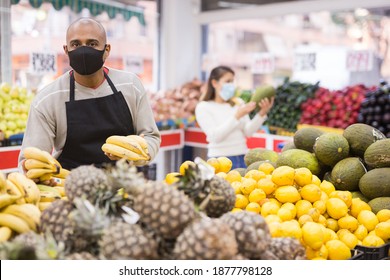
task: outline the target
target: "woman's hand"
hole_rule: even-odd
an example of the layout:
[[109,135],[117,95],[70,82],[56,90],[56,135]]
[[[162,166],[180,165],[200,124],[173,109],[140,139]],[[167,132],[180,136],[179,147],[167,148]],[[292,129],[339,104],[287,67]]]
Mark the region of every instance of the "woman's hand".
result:
[[112,154],[108,153],[105,153],[105,154],[110,160],[115,161],[122,159],[121,158]]
[[249,102],[247,103],[242,105],[238,107],[237,111],[235,115],[236,119],[239,120],[239,119],[253,111],[256,107],[256,103],[254,102]]
[[258,103],[260,108],[259,114],[262,118],[263,117],[268,114],[268,113],[272,107],[274,103],[274,97],[272,97],[270,101],[269,98],[265,98],[263,99]]

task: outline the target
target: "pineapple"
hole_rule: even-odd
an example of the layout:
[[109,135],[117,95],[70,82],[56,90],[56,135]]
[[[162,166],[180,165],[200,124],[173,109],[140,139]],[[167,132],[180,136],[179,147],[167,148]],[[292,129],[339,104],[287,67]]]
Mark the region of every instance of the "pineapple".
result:
[[183,233],[177,238],[173,253],[175,259],[184,260],[222,260],[238,258],[238,253],[237,244],[234,232],[229,226],[219,219],[205,217],[195,221],[184,229]]
[[232,186],[224,179],[218,176],[214,175],[209,179],[203,174],[199,164],[196,165],[191,165],[185,170],[184,174],[176,184],[177,188],[184,191],[197,205],[199,205],[200,210],[204,211],[206,215],[213,218],[217,218],[234,208],[236,197],[235,192]]
[[269,249],[278,259],[283,260],[303,260],[307,259],[306,256],[306,252],[304,247],[297,239],[293,238],[272,238],[269,247]]
[[130,224],[123,222],[116,222],[111,224],[108,228],[106,228],[100,241],[100,254],[106,259],[114,260],[131,259],[157,259],[157,243],[150,234],[145,232],[139,224]]
[[90,253],[85,251],[82,252],[76,253],[74,253],[70,254],[65,257],[65,260],[97,260],[98,258]]
[[261,259],[262,255],[267,249],[268,245],[271,241],[271,236],[267,225],[263,217],[255,213],[243,210],[245,211],[234,212],[230,212],[225,214],[221,217],[221,220],[230,226],[234,230],[238,245],[238,249],[241,254],[246,257],[250,259]]

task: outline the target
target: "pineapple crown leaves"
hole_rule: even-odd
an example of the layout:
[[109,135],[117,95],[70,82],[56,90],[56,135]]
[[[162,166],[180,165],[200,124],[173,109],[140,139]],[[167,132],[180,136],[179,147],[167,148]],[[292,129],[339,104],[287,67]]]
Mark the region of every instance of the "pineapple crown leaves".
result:
[[207,180],[203,179],[201,173],[201,168],[196,164],[194,165],[189,165],[184,171],[184,175],[176,175],[179,179],[174,185],[178,190],[182,190],[186,195],[193,199],[199,199],[203,200],[210,192],[210,188],[208,187]]

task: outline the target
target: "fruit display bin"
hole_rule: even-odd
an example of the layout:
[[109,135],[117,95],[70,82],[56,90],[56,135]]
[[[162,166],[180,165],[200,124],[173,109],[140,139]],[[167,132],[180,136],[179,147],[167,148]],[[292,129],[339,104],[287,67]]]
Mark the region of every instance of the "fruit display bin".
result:
[[379,260],[390,259],[390,243],[387,243],[383,245],[378,247],[370,247],[359,245],[356,246],[354,250],[353,255],[350,259],[357,260]]

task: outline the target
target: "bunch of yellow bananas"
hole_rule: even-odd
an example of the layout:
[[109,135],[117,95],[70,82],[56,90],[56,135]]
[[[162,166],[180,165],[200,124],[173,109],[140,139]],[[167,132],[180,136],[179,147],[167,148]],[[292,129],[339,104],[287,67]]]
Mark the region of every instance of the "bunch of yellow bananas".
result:
[[146,140],[142,137],[137,135],[133,135],[123,136],[114,135],[107,138],[105,144],[103,144],[102,149],[104,152],[121,158],[125,158],[126,160],[134,162],[135,165],[139,165],[146,164],[150,160],[150,156],[148,150],[148,146]]
[[31,230],[36,231],[40,221],[41,211],[37,205],[38,205],[41,198],[40,191],[35,182],[28,178],[23,174],[16,172],[9,173],[7,177],[0,171],[0,242],[8,240],[15,234],[23,233]]
[[65,190],[63,186],[54,186],[54,187],[41,184],[37,184],[37,186],[40,191],[40,200],[38,204],[38,208],[42,211],[43,211],[48,207],[50,206],[53,201],[60,199],[67,200],[67,198],[65,194]]
[[61,164],[49,153],[46,151],[41,150],[35,147],[28,147],[23,150],[24,155],[26,159],[23,166],[27,169],[26,176],[31,179],[37,179],[42,182],[52,179],[53,177],[61,179],[65,179],[70,171],[66,169],[62,168]]

